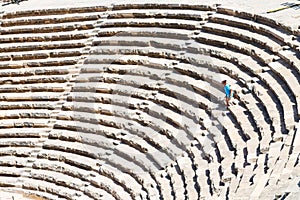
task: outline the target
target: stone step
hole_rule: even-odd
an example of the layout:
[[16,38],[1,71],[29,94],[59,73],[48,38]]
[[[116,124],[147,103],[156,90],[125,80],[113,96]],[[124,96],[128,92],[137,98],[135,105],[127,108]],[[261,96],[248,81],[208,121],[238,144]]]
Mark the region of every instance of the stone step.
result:
[[75,22],[77,23],[70,22],[72,23],[68,23],[52,24],[54,25],[49,24],[35,25],[26,25],[22,26],[8,27],[2,28],[0,32],[2,34],[0,35],[15,34],[34,33],[40,33],[59,32],[64,32],[78,30],[84,30],[93,29],[94,27],[94,23],[92,22]]
[[[132,18],[127,18],[125,19],[112,19],[106,20],[95,26],[98,27],[102,28],[119,27],[157,27],[173,29],[172,28],[178,29],[195,30],[199,29],[200,23],[197,21],[186,20],[174,19],[153,19],[149,20]],[[176,21],[176,23],[173,22]]]
[[225,35],[228,37],[241,40],[245,42],[254,42],[259,45],[263,48],[266,48],[271,51],[275,53],[282,49],[282,46],[269,38],[261,34],[256,33],[249,30],[239,28],[228,25],[209,22],[202,26],[202,30],[203,30],[210,33],[221,35]]

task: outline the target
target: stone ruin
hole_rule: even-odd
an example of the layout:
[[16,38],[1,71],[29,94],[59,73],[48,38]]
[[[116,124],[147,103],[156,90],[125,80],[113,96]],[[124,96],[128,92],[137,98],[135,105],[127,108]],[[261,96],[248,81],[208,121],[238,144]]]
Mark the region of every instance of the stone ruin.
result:
[[[224,5],[222,1],[156,1],[96,1],[89,4],[71,3],[66,6],[56,5],[42,7],[33,0],[28,0],[15,5],[8,5],[2,8],[0,36],[0,199],[22,199],[127,200],[131,199],[152,200],[184,199],[189,200],[208,199],[298,199],[300,195],[300,170],[299,166],[300,138],[299,134],[300,92],[300,24],[282,21],[276,14],[259,13],[242,8],[237,4]],[[225,108],[221,80],[227,80],[237,92],[228,109]]]

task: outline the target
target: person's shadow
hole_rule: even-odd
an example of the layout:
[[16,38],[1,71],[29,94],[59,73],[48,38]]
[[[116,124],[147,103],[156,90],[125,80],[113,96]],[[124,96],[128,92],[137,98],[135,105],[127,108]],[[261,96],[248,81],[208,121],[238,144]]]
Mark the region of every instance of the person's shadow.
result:
[[25,1],[29,1],[27,0],[12,0],[4,4],[1,5],[4,6],[12,4],[18,4],[19,6],[20,2]]

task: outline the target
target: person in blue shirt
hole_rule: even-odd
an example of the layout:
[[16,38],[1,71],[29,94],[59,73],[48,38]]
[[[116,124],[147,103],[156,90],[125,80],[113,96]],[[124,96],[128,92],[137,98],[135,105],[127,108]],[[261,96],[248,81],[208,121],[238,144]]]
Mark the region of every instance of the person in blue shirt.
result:
[[223,80],[222,83],[224,87],[225,97],[226,107],[230,106],[229,105],[229,102],[233,94],[232,90],[231,89],[229,83],[228,85],[226,80]]

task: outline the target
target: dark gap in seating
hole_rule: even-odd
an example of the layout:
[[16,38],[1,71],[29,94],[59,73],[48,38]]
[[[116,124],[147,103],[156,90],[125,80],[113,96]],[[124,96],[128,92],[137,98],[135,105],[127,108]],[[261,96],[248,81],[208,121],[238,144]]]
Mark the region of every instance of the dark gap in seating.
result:
[[[245,110],[247,111],[244,111],[244,113],[247,117],[248,120],[252,126],[254,131],[258,134],[258,136],[259,142],[262,138],[262,135],[260,129],[259,129],[257,124],[254,119],[255,117],[249,110]],[[243,106],[245,109],[244,105]]]
[[267,154],[269,153],[265,154],[264,169],[264,173],[267,174],[269,167],[268,166],[269,154]]
[[[0,177],[21,177],[21,175],[19,174],[9,174],[4,172],[0,172]],[[2,188],[2,184],[1,182],[1,186]]]
[[[220,165],[218,168],[218,172],[221,179],[222,179],[222,178],[224,174],[222,170],[222,166]],[[223,181],[220,181],[220,184],[218,185],[223,186],[225,185]]]
[[212,196],[213,194],[213,189],[212,182],[210,176],[210,172],[208,168],[207,170],[206,168],[205,173],[207,177],[207,181],[206,181],[209,187],[209,191]]
[[[42,136],[35,134],[37,133],[31,133],[25,132],[27,133],[17,133],[2,135],[1,133],[0,138],[39,138]],[[18,129],[21,130],[23,129]]]
[[249,180],[250,186],[254,185],[254,180],[255,176],[258,176],[255,174],[253,175],[249,178]]
[[255,168],[256,170],[258,166],[257,162],[258,164],[258,159],[257,159],[253,167],[253,171],[255,171]]
[[249,165],[251,164],[249,163],[247,158],[248,156],[248,152],[247,147],[244,147],[243,150],[244,158],[244,162],[243,166],[244,168]]
[[[188,156],[191,160],[192,164],[191,166],[193,170],[194,174],[193,179],[193,187],[196,191],[198,195],[199,197],[200,195],[200,186],[198,181],[197,181],[199,177],[198,178],[197,172],[198,166],[199,165],[195,164],[195,157],[193,153],[190,149],[187,150]],[[192,146],[194,146],[193,142],[191,145]]]
[[[293,167],[296,167],[299,163],[299,158],[300,160],[299,156],[298,156],[295,163],[294,163]],[[298,185],[300,188],[299,184]]]
[[224,158],[225,157],[222,157],[218,146],[217,145],[216,143],[215,145],[215,149],[214,150],[217,157],[217,162],[221,163]]
[[231,120],[234,125],[238,130],[239,135],[243,140],[245,142],[248,140],[246,136],[243,132],[241,125],[239,124],[237,119],[235,117],[230,111],[228,114],[226,114],[229,119]]
[[252,93],[252,95],[254,98],[258,103],[256,103],[257,106],[262,113],[263,113],[264,119],[267,123],[268,124],[270,125],[270,129],[271,131],[275,131],[274,127],[270,124],[272,123],[269,113],[267,112],[266,105],[265,106],[257,96],[255,93]]
[[14,184],[6,183],[1,183],[1,187],[5,187],[3,188],[8,187],[15,187],[15,185]]
[[238,172],[238,168],[235,166],[235,163],[232,163],[231,168],[231,173],[235,175],[237,177]]
[[234,151],[235,156],[236,155],[236,151],[237,151],[235,147],[233,145],[230,137],[229,136],[228,131],[223,125],[222,131],[221,129],[222,134],[224,137],[224,138],[229,150],[232,151]]
[[[295,145],[294,145],[296,137],[296,130],[294,130],[294,132],[293,136],[289,150],[289,157],[293,152]],[[296,166],[295,164],[294,168]],[[298,158],[299,160],[299,157]]]
[[200,154],[202,158],[208,161],[209,164],[211,161],[209,157],[208,157],[204,151],[203,146],[202,144],[198,143],[194,145],[199,151],[200,152],[202,152]]

